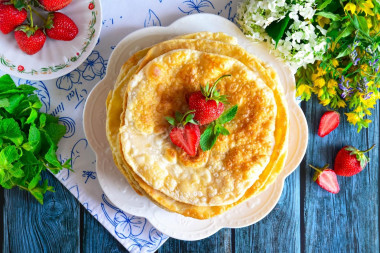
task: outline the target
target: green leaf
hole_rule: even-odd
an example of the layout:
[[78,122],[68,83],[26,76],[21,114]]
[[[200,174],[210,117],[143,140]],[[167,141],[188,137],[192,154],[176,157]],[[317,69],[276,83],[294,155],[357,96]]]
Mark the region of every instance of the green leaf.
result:
[[193,119],[195,115],[193,114],[189,114],[186,116],[185,123],[186,124],[190,122],[192,123],[193,121],[194,123]]
[[49,123],[51,124],[47,124],[44,129],[45,131],[49,136],[55,145],[57,145],[59,141],[64,135],[66,132],[66,127],[63,125],[55,123]]
[[0,101],[0,108],[9,107],[10,103],[9,104],[9,99],[7,98],[1,98]]
[[61,163],[58,160],[56,155],[56,151],[53,146],[51,146],[48,151],[45,155],[44,157],[47,162],[54,167],[59,168],[61,169],[62,167]]
[[344,38],[351,35],[355,30],[355,27],[351,24],[347,26],[338,36],[335,40],[335,43],[338,43],[341,38]]
[[0,120],[0,138],[12,140],[11,141],[18,146],[22,144],[23,140],[23,136],[22,136],[20,128],[18,124],[13,118],[8,118],[10,119],[4,119]]
[[365,17],[361,16],[357,16],[357,17],[359,24],[360,30],[364,33],[368,35],[369,33],[368,25],[366,20]]
[[336,58],[337,59],[344,57],[350,54],[351,52],[353,50],[348,47],[347,47],[337,55]]
[[43,128],[45,127],[47,118],[45,113],[43,113],[40,115],[39,122],[40,122],[40,126],[38,127]]
[[35,188],[41,180],[41,176],[42,175],[38,174],[37,175],[36,174],[30,182],[28,186],[28,189],[31,190]]
[[8,113],[14,113],[17,108],[22,100],[26,97],[25,96],[24,94],[16,94],[9,97],[9,106],[5,108]]
[[25,174],[23,170],[21,169],[23,165],[21,162],[18,162],[14,163],[12,168],[9,169],[9,173],[14,177],[17,178],[21,178],[25,176]]
[[265,30],[268,34],[275,42],[276,48],[279,41],[283,36],[288,28],[290,24],[289,21],[290,21],[289,14],[289,12],[284,18],[277,22],[274,22],[269,25]]
[[176,123],[174,118],[170,117],[165,117],[165,118],[168,122],[169,124],[175,126],[176,124],[174,123]]
[[34,121],[38,118],[38,114],[37,110],[33,109],[32,108],[30,114],[25,123],[25,124],[29,124],[34,123]]
[[181,112],[176,111],[175,114],[175,118],[176,122],[181,122],[182,120],[183,114],[179,113]]
[[210,150],[216,142],[217,138],[219,134],[214,134],[213,128],[214,128],[213,124],[210,124],[205,130],[202,134],[200,140],[200,145],[202,150],[205,151]]
[[341,18],[340,15],[335,14],[330,12],[319,12],[315,14],[315,15],[324,17],[330,19],[334,21],[338,21],[342,19]]
[[317,10],[321,10],[327,7],[332,1],[333,0],[326,0],[324,1],[319,3],[317,7]]
[[220,131],[221,134],[226,136],[227,135],[231,134],[230,133],[227,129],[221,126],[219,131]]
[[223,113],[217,120],[219,124],[224,124],[232,120],[236,115],[238,109],[238,105],[234,105],[236,106],[233,106]]
[[20,155],[17,149],[14,145],[10,145],[12,146],[8,146],[1,150],[0,155],[0,165],[10,168],[12,167],[12,163],[19,159],[20,157]]
[[10,76],[10,75],[7,74],[0,77],[0,94],[4,91],[6,91],[11,90],[16,88],[16,86],[14,82]]

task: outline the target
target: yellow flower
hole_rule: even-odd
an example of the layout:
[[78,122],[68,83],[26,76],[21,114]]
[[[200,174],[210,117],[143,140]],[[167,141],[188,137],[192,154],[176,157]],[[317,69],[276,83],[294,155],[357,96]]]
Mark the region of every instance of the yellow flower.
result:
[[363,111],[363,108],[359,105],[354,111],[354,112],[359,113]]
[[344,10],[348,12],[349,12],[350,10],[351,14],[355,14],[356,9],[356,5],[352,3],[347,3],[344,8]]
[[380,22],[380,14],[377,13],[376,16],[378,21],[379,20]]
[[330,79],[327,84],[328,89],[329,88],[333,88],[338,87],[338,84],[336,80],[332,79]]
[[366,18],[368,29],[371,29],[373,27],[372,20],[370,17],[368,18]]
[[323,68],[317,67],[317,72],[318,70],[317,75],[320,76],[327,74],[326,73],[326,72]]
[[347,121],[352,124],[355,125],[356,125],[356,123],[360,121],[360,117],[355,113],[345,113],[345,114],[347,117]]
[[318,97],[320,97],[324,94],[324,90],[322,89],[321,88],[318,92]]
[[318,75],[313,73],[311,76],[311,80],[314,81],[319,77]]
[[328,91],[329,94],[332,95],[336,95],[336,90],[333,88],[329,88]]
[[324,106],[326,106],[330,103],[330,99],[324,99],[326,100],[321,100],[320,103],[321,104]]
[[301,84],[297,89],[297,93],[295,94],[298,96],[302,96],[305,92],[307,95],[311,95],[311,87],[305,84]]
[[337,106],[340,108],[342,108],[346,107],[346,104],[344,100],[340,100],[337,102]]
[[363,12],[364,12],[367,17],[367,15],[374,16],[374,14],[372,10],[373,7],[374,9],[374,6],[371,0],[368,0],[364,2],[359,4],[357,9],[358,9],[357,11],[358,13]]
[[369,124],[369,123],[373,122],[369,119],[365,119],[365,121],[364,119],[365,123]]
[[339,61],[337,59],[333,59],[332,61],[332,65],[335,67],[337,67],[339,65]]
[[325,86],[326,83],[324,79],[320,77],[321,78],[316,79],[314,82],[314,86],[321,88]]
[[317,22],[323,29],[323,27],[331,22],[330,19],[327,18],[322,16],[318,16],[317,18]]

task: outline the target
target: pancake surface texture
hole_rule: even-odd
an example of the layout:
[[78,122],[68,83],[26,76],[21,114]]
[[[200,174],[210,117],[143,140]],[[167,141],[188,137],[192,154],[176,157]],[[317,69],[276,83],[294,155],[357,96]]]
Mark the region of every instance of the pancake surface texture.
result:
[[[151,48],[139,51],[126,62],[122,68],[114,89],[109,95],[107,102],[107,134],[116,165],[137,192],[146,196],[159,206],[171,211],[195,218],[206,219],[222,213],[253,196],[274,182],[284,165],[286,155],[288,132],[288,119],[286,103],[275,73],[271,68],[247,52],[236,44],[236,39],[220,33],[199,33],[187,35],[155,45]],[[172,144],[169,137],[170,127],[164,116],[173,116],[175,111],[187,112],[186,94],[199,90],[200,85],[205,86],[207,82],[212,83],[221,76],[227,74],[232,75],[221,80],[217,87],[221,94],[227,95],[229,103],[225,110],[236,104],[239,106],[236,118],[224,125],[231,134],[226,136],[219,136],[214,147],[208,151],[203,151],[198,146],[198,154],[194,157],[190,157],[181,149]],[[200,127],[202,132],[206,127]]]

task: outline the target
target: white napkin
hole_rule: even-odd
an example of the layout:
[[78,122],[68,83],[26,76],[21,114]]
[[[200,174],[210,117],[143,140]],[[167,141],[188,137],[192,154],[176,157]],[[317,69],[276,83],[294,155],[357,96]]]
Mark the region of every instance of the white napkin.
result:
[[105,76],[108,58],[118,42],[131,32],[149,26],[167,26],[180,17],[201,12],[208,12],[223,16],[233,21],[235,17],[237,1],[223,0],[151,0],[147,1],[135,0],[122,1],[116,0],[102,0],[103,27],[98,43],[94,50],[79,68],[64,76],[57,79],[46,81],[31,81],[13,78],[17,84],[28,84],[39,88],[38,94],[43,104],[41,111],[49,113],[60,118],[60,122],[67,127],[67,132],[59,144],[58,157],[62,162],[71,158],[72,172],[65,170],[61,171],[56,177],[109,232],[128,250],[132,252],[154,252],[169,238],[156,229],[144,218],[134,216],[123,212],[111,203],[104,194],[98,182],[96,171],[96,156],[89,146],[83,130],[83,120],[82,115],[86,99],[92,88]]

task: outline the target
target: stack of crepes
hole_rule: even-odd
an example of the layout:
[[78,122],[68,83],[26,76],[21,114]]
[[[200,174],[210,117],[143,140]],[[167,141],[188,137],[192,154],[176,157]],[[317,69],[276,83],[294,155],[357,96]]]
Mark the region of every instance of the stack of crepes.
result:
[[[223,33],[200,32],[173,38],[137,52],[124,63],[114,86],[107,99],[107,134],[115,163],[137,193],[145,196],[159,206],[169,211],[198,219],[207,219],[220,214],[250,198],[265,189],[274,182],[284,166],[287,150],[289,121],[287,107],[282,88],[273,69],[239,46],[236,39]],[[221,80],[217,87],[221,94],[227,95],[230,104],[226,104],[226,110],[233,105],[238,105],[238,110],[234,119],[224,125],[231,133],[226,136],[219,136],[213,148],[207,152],[199,148],[196,156],[191,157],[172,143],[169,137],[170,127],[164,116],[173,116],[176,111],[184,112],[188,110],[186,96],[190,93],[198,90],[207,83],[212,83],[223,75],[232,75]]]

